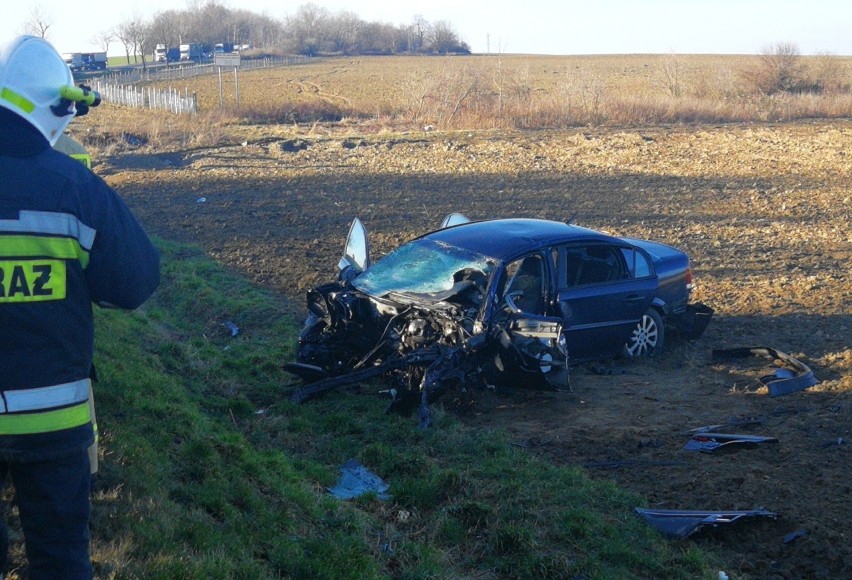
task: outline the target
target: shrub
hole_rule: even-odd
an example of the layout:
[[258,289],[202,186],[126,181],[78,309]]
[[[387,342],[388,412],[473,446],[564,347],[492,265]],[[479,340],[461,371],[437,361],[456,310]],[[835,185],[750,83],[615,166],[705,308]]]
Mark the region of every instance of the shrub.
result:
[[807,81],[806,68],[802,62],[800,53],[796,44],[789,42],[779,42],[763,50],[757,65],[750,75],[756,89],[763,94],[771,95],[782,92],[791,93],[806,92],[810,85]]

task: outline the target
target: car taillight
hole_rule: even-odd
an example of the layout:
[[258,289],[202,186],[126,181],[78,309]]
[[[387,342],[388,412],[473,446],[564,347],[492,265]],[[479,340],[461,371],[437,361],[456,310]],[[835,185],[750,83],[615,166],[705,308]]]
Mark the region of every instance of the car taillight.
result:
[[686,273],[686,285],[688,292],[692,292],[694,288],[694,283],[691,268],[687,268]]

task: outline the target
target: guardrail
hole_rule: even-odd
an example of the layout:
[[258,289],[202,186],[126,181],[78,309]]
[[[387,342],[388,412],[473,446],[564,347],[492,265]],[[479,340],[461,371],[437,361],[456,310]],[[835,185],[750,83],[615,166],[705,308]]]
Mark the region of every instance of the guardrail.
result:
[[[170,81],[217,73],[217,67],[212,63],[188,65],[184,64],[167,66],[157,65],[145,68],[122,71],[112,71],[103,75],[86,79],[92,87],[99,92],[104,100],[132,107],[161,109],[176,113],[195,113],[199,111],[196,94],[171,88],[161,89],[134,86],[139,83]],[[301,56],[283,57],[241,60],[239,70],[248,70],[286,66],[308,62],[311,57]]]
[[[144,68],[138,67],[111,71],[98,77],[101,82],[112,84],[132,84],[140,82],[155,82],[191,78],[197,76],[217,73],[216,66],[211,62],[188,64],[178,63],[166,65],[154,64]],[[273,57],[257,59],[241,58],[240,69],[245,70],[286,66],[308,62],[312,57],[296,55],[284,57]]]

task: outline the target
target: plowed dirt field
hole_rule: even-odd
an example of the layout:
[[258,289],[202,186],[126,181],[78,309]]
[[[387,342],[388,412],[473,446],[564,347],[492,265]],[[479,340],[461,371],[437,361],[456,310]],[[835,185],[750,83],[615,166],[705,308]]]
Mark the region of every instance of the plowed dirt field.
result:
[[[482,393],[464,419],[473,427],[505,427],[518,445],[556,462],[586,466],[593,477],[610,479],[647,498],[650,507],[705,510],[735,510],[762,507],[778,515],[701,530],[686,540],[721,551],[728,574],[735,578],[838,578],[852,575],[852,157],[852,122],[796,124],[544,132],[415,132],[374,136],[294,134],[292,128],[258,127],[223,147],[162,152],[139,148],[98,158],[94,169],[118,190],[152,234],[203,246],[210,256],[291,301],[294,316],[302,316],[304,291],[332,278],[349,222],[357,215],[370,230],[374,258],[409,238],[436,227],[444,215],[455,210],[474,218],[519,216],[566,220],[617,234],[659,240],[684,249],[692,256],[698,298],[717,312],[705,335],[695,343],[671,342],[664,357],[645,363],[608,365],[610,374],[575,368],[571,393],[514,392]],[[808,390],[772,398],[758,379],[770,364],[760,359],[722,363],[709,360],[712,349],[763,345],[794,355],[812,368],[820,383]],[[691,429],[719,423],[724,431],[776,437],[779,442],[720,455],[683,451]]]

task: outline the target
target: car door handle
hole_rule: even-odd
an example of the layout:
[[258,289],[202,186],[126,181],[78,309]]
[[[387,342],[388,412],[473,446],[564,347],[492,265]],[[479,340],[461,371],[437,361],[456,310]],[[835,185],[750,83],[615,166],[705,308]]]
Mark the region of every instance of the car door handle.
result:
[[635,294],[626,297],[624,301],[631,304],[635,304],[640,302],[644,300],[646,296],[642,295]]

